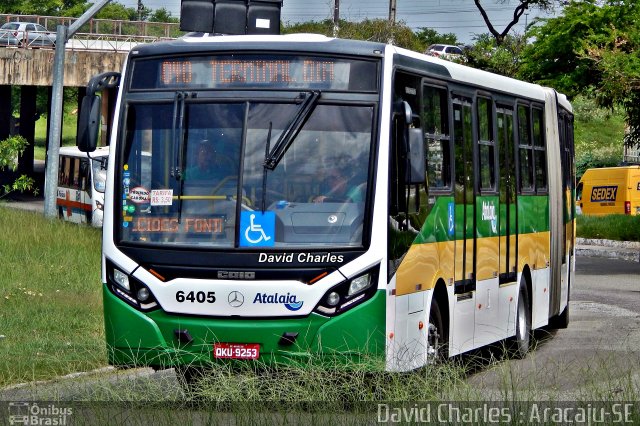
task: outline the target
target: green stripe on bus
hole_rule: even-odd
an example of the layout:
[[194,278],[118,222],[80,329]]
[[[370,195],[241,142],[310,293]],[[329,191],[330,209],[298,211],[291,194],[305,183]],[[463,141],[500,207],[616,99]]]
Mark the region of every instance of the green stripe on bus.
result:
[[[435,202],[422,227],[419,234],[414,239],[413,244],[419,244],[450,241],[463,239],[462,228],[461,224],[464,219],[464,208],[461,204],[454,205],[455,233],[450,233],[450,205],[454,203],[454,198],[450,196],[436,197]],[[511,206],[510,234],[514,235],[516,231],[516,213],[518,218],[518,230],[519,234],[549,231],[549,199],[547,195],[518,196],[517,213],[513,204]],[[506,205],[500,204],[498,195],[489,195],[476,197],[476,225],[475,230],[477,237],[493,237],[506,235]],[[474,237],[473,216],[473,208],[468,208],[466,214],[467,223],[471,225],[466,227],[466,238],[469,239]],[[497,216],[497,221],[492,221],[492,215]]]

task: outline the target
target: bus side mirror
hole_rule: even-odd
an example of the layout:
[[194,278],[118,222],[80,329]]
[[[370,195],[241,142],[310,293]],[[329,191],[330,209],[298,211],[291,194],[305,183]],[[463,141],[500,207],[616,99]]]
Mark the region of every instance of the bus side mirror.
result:
[[409,146],[408,160],[409,164],[407,171],[406,184],[425,184],[426,162],[424,140],[424,136],[422,128],[408,128]]
[[82,100],[79,118],[77,141],[78,149],[83,152],[94,152],[97,146],[100,125],[101,99],[98,95],[87,95]]
[[413,115],[411,107],[408,102],[404,101],[397,101],[394,105],[394,114],[402,116],[404,120],[404,124],[411,125],[413,120]]

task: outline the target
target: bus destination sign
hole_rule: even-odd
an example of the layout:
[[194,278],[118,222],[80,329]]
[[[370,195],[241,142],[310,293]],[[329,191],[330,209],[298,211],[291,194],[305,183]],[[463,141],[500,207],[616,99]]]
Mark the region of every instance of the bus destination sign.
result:
[[200,89],[275,88],[341,90],[359,90],[372,91],[376,90],[376,62],[368,61],[324,57],[300,56],[282,56],[234,55],[232,56],[201,56],[138,60],[134,67],[131,90],[163,89]]

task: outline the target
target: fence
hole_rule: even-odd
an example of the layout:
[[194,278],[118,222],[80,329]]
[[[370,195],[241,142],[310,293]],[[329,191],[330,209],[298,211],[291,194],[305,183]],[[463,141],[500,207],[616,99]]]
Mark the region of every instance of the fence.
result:
[[[132,36],[166,38],[176,38],[183,34],[179,29],[179,24],[175,23],[136,21],[121,20],[99,19],[92,18],[84,25],[79,30],[79,32],[91,34],[106,34],[122,36]],[[0,14],[0,24],[13,21],[30,22],[40,24],[50,31],[55,32],[58,25],[64,25],[68,27],[79,18],[72,17],[46,16],[34,15],[26,15]]]

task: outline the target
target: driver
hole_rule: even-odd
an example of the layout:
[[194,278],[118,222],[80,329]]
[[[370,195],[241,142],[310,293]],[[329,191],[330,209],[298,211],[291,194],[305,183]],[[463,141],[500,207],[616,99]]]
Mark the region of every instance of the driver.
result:
[[215,148],[211,142],[205,139],[198,144],[196,152],[195,164],[187,168],[185,175],[185,180],[213,180],[220,181],[229,176],[235,176],[236,172],[233,168],[233,161],[227,156],[217,152]]

